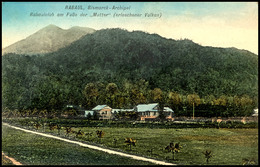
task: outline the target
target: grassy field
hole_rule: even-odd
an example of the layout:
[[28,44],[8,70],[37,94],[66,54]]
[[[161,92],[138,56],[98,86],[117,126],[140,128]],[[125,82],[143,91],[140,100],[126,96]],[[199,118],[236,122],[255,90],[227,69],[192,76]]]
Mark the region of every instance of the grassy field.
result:
[[155,165],[147,162],[139,161],[115,155],[111,155],[106,153],[85,148],[72,144],[32,134],[13,129],[2,125],[2,150],[7,155],[14,158],[23,164],[28,165],[103,165]]
[[[80,129],[86,133],[92,132],[94,136],[86,136],[76,138],[82,141],[88,141],[99,144],[99,140],[94,132],[97,130],[101,130],[105,132],[104,136],[101,140],[101,144],[104,146],[111,147],[122,151],[154,158],[161,160],[166,160],[169,162],[184,165],[207,165],[205,157],[203,153],[206,150],[211,150],[214,156],[209,160],[209,164],[214,165],[243,165],[243,159],[253,160],[258,164],[258,129],[222,129],[208,128],[204,129],[200,128],[192,129],[161,129],[139,128],[91,128],[72,128],[76,131]],[[171,142],[180,142],[182,147],[180,152],[175,154],[175,160],[172,160],[172,153],[168,153],[163,149]],[[124,144],[124,138],[128,137],[137,140],[136,147],[132,147],[132,150]],[[62,131],[61,131],[61,136],[66,134]],[[113,143],[116,138],[117,144]],[[151,151],[152,148],[152,155]]]
[[[69,135],[70,139],[75,139],[99,145],[121,151],[153,158],[173,163],[184,165],[207,165],[205,157],[203,153],[206,150],[211,150],[213,157],[209,159],[209,165],[241,165],[246,162],[258,164],[258,129],[234,129],[198,128],[176,129],[162,129],[140,128],[115,128],[101,127],[97,128],[93,127],[82,127],[78,128],[71,128],[76,131],[80,129],[85,133],[93,133],[93,136],[82,136],[75,138],[74,134]],[[7,134],[4,133],[7,129],[3,126],[3,150],[5,151],[22,162],[34,164],[94,164],[97,160],[92,162],[91,160],[95,159],[97,152],[92,150],[81,152],[81,148],[64,142],[54,141],[33,135],[25,134],[16,130],[9,129]],[[116,160],[117,164],[149,164],[145,162],[131,162],[129,159],[119,158],[115,160],[111,160],[108,155],[100,153],[99,160],[98,159],[99,164],[113,164]],[[179,153],[175,153],[175,160],[172,159],[172,153],[168,153],[163,149],[171,142],[180,142],[182,147]],[[131,149],[124,144],[124,138],[128,137],[137,140],[136,146]],[[102,130],[105,134],[101,140],[101,144],[95,133],[97,130]],[[46,129],[45,133],[51,133],[58,135],[57,129],[53,131]],[[65,135],[65,131],[63,128],[59,136],[64,137]],[[87,160],[83,158],[86,157],[94,157]],[[23,145],[30,150],[30,151],[24,149]],[[19,136],[19,141],[15,136]],[[39,148],[34,151],[34,147]],[[72,159],[77,159],[77,161],[73,161]],[[26,143],[20,142],[22,141],[26,141]],[[43,129],[38,130],[43,132]],[[68,153],[72,154],[69,157]]]

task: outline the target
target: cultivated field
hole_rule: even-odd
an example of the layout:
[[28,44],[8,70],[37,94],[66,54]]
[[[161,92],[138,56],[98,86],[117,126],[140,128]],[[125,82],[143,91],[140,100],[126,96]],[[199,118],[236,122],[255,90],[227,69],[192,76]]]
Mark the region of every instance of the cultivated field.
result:
[[25,165],[154,165],[154,164],[146,162],[131,159],[115,155],[111,155],[106,153],[89,149],[72,144],[61,141],[40,136],[13,129],[6,126],[2,126],[2,149],[8,156],[13,157],[18,161]]
[[[65,126],[61,128],[59,135],[57,129],[51,130],[47,127],[44,130],[41,126],[38,131],[52,134],[100,146],[114,149],[118,151],[131,153],[172,163],[183,165],[231,165],[258,164],[258,128],[239,129],[229,128],[170,128],[166,129],[162,128],[149,128],[145,127],[141,128],[99,127],[72,127],[73,131],[77,132],[80,130],[85,133],[77,136],[71,132],[66,136]],[[99,164],[110,165],[119,164],[139,164],[148,165],[149,163],[116,156],[84,148],[67,143],[34,135],[8,128],[3,126],[2,139],[3,151],[25,164],[75,164],[73,165],[82,164],[86,165]],[[181,144],[180,152],[176,152],[173,160],[173,153],[164,149],[172,142]],[[137,141],[135,146],[130,147],[125,144],[125,138],[131,138]],[[206,150],[211,151],[212,156],[207,164],[204,153]],[[96,134],[96,130],[102,130],[104,134],[103,138],[98,138]]]
[[[212,150],[213,157],[209,159],[209,164],[214,165],[241,165],[244,163],[244,159],[253,160],[258,162],[258,129],[203,129],[199,128],[193,129],[161,129],[139,128],[79,128],[85,132],[94,132],[98,129],[104,131],[105,135],[101,140],[102,144],[108,147],[113,147],[121,150],[162,160],[167,160],[168,162],[185,165],[207,165],[205,156],[202,152],[208,150]],[[165,148],[170,142],[179,143],[182,147],[178,153],[175,153],[175,160],[172,160],[172,153],[165,150]],[[125,146],[124,141],[126,137],[132,138],[136,140],[136,147],[129,148]],[[91,140],[92,142],[99,143],[99,140],[95,137],[78,137],[80,140],[85,141]],[[116,145],[114,139],[118,140]]]

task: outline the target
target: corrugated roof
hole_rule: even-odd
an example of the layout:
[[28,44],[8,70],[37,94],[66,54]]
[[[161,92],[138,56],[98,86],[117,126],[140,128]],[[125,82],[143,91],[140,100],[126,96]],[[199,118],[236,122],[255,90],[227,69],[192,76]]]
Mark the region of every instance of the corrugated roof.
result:
[[137,108],[137,112],[154,111],[159,111],[157,109],[153,109],[159,104],[157,103],[152,103],[150,104],[140,104],[136,106]]
[[169,112],[174,112],[171,108],[167,107],[164,107],[164,111]]
[[107,106],[108,105],[98,105],[91,110],[100,110]]
[[[137,108],[137,112],[141,112],[152,111],[156,112],[159,110],[155,108],[158,106],[158,103],[152,103],[150,104],[140,104],[136,106]],[[164,107],[164,111],[167,112],[175,112],[170,108],[168,107]]]

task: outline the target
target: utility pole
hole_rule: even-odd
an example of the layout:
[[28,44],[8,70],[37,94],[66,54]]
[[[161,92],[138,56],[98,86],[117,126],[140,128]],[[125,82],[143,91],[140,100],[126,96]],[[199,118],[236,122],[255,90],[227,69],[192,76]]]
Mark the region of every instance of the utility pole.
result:
[[194,101],[193,103],[193,121],[194,119]]

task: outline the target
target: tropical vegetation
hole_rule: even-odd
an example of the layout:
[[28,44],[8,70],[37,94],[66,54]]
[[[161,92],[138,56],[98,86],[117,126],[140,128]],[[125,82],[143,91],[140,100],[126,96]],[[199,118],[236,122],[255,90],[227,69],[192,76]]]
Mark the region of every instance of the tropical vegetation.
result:
[[258,107],[258,56],[250,52],[233,48],[223,48],[205,47],[197,44],[188,39],[180,40],[167,39],[155,34],[150,34],[139,31],[130,32],[120,29],[104,29],[84,36],[70,45],[55,52],[42,55],[25,55],[10,53],[2,56],[2,107],[13,110],[17,109],[21,112],[28,110],[44,110],[48,113],[63,109],[68,104],[80,105],[88,110],[99,104],[106,104],[113,108],[132,108],[138,104],[145,103],[158,102],[161,106],[168,106],[172,108],[177,116],[190,116],[191,110],[195,109],[195,116],[249,116],[254,108]]

